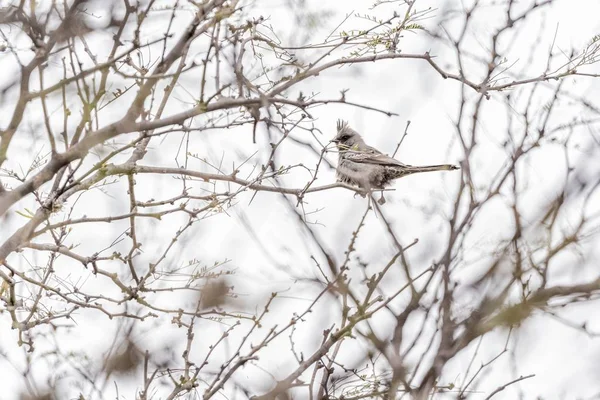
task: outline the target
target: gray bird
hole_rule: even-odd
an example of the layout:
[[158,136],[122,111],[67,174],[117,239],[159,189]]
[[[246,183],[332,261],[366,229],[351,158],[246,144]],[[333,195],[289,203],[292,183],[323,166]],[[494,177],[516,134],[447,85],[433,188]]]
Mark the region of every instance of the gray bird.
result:
[[[356,186],[367,191],[375,189],[382,189],[391,184],[393,180],[415,173],[459,169],[457,166],[448,164],[425,166],[413,166],[405,164],[382,153],[378,150],[366,144],[359,133],[349,127],[347,122],[338,119],[337,126],[337,134],[332,142],[336,143],[339,152],[338,165],[336,173],[337,181]],[[382,193],[379,203],[384,204],[385,200]]]

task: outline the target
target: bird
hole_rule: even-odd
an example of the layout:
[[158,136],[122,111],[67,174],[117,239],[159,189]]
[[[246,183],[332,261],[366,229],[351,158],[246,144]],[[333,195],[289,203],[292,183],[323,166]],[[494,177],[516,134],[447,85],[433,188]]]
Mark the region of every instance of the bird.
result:
[[[336,181],[358,187],[367,192],[372,190],[383,189],[391,184],[396,179],[416,173],[435,171],[446,171],[459,169],[457,165],[448,164],[421,166],[414,166],[405,164],[366,144],[361,135],[349,126],[348,122],[341,120],[337,120],[337,135],[330,141],[336,144],[338,151],[338,163],[336,171]],[[378,204],[384,204],[386,201],[382,193]]]

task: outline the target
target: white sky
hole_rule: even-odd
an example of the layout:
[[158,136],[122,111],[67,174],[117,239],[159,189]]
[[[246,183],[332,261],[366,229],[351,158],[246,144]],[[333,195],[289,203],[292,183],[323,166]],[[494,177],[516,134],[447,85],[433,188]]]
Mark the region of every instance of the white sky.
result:
[[[304,93],[320,92],[323,97],[338,97],[340,90],[350,88],[347,99],[398,113],[398,117],[390,118],[378,113],[337,105],[328,105],[311,111],[327,141],[334,134],[335,120],[344,118],[364,136],[368,143],[388,153],[392,152],[401,136],[407,120],[411,121],[409,134],[396,157],[409,164],[434,164],[461,161],[453,127],[460,84],[442,78],[421,61],[394,60],[329,71],[300,85]],[[295,217],[279,200],[277,194],[259,193],[249,206],[250,192],[228,213],[215,216],[186,238],[192,245],[178,249],[182,261],[199,255],[207,263],[228,259],[237,268],[236,287],[240,292],[240,305],[252,304],[266,292],[293,287],[287,269],[299,277],[311,278],[318,275],[307,253],[305,233],[296,231]],[[518,356],[513,360],[507,353],[498,361],[473,398],[483,398],[498,386],[514,378],[510,369],[516,364],[517,375],[537,374],[519,385],[525,398],[566,399],[589,398],[600,391],[597,365],[600,343],[547,317],[538,316],[528,321],[514,336],[511,347]],[[408,177],[395,184],[384,209],[399,237],[405,245],[417,237],[422,240],[409,255],[416,268],[425,268],[440,255],[447,228],[444,218],[450,211],[460,176],[447,173]],[[545,60],[538,56],[527,62],[533,43],[541,56],[545,53],[556,31],[555,49],[581,48],[600,32],[600,4],[595,2],[562,0],[535,15],[544,16],[544,34],[537,41],[537,29],[542,19],[527,20],[507,58],[517,62],[514,70],[534,76],[543,71]],[[340,261],[349,238],[366,206],[366,201],[343,189],[307,195],[307,210],[322,210],[312,216],[317,234]],[[498,94],[493,94],[483,113],[480,141],[484,141],[473,165],[480,170],[474,175],[483,186],[507,156],[497,149],[505,134],[505,110],[498,105]],[[540,203],[558,193],[564,175],[559,153],[548,148],[532,157],[527,175],[530,187],[525,214],[535,215]],[[461,280],[470,281],[480,267],[475,260],[485,260],[491,247],[510,227],[505,207],[499,204],[485,211],[478,221],[466,258],[472,262],[456,273]],[[257,149],[246,128],[229,133],[207,134],[206,139],[198,140],[193,151],[218,160],[226,148],[224,166],[238,160],[235,152],[248,155]],[[373,273],[392,253],[393,248],[380,221],[370,215],[358,242],[359,255]],[[82,313],[73,336],[64,339],[64,346],[101,349],[112,340],[108,321],[94,313]],[[170,342],[177,346],[185,333],[163,320],[157,325],[145,324],[146,331],[137,333],[137,340],[152,349]],[[300,344],[307,355],[318,344],[323,327],[339,310],[321,310],[308,318]],[[470,43],[476,51],[478,42],[482,47],[504,15],[490,5],[476,20]],[[121,199],[94,192],[82,202],[77,211],[90,216],[125,209]],[[336,12],[325,23],[332,29],[346,12],[366,12],[373,1],[309,2],[309,6]],[[291,368],[287,339],[267,349],[260,360],[282,378]],[[81,253],[91,252],[101,243],[110,243],[119,224],[107,229],[94,227],[78,229]],[[283,33],[293,28],[284,0],[260,0],[275,29]],[[438,51],[441,66],[454,63],[452,54],[434,47],[419,33],[406,35],[401,44],[404,52]],[[175,184],[172,178],[139,177],[137,198],[159,197]],[[182,220],[174,217],[161,226],[158,236],[148,224],[145,258],[159,252],[153,247],[178,228]],[[494,332],[484,338],[475,365],[487,361],[501,350],[506,332]],[[461,383],[473,346],[447,365],[442,383]],[[0,376],[6,378],[0,400],[13,400],[22,380],[7,363],[0,361]],[[290,296],[303,292],[305,298],[275,305],[277,318],[303,309],[315,288],[307,287],[290,291]],[[570,307],[569,315],[574,320],[587,321],[600,332],[596,303]],[[179,138],[154,142],[148,160],[159,158],[161,165],[173,166],[173,156],[161,157],[178,144]],[[9,329],[10,320],[5,314],[0,317],[0,350],[14,352],[15,333]],[[308,164],[316,159],[292,144],[283,144],[282,153],[289,164],[300,162]],[[588,96],[598,91],[598,83],[588,78],[568,79],[573,93]],[[417,8],[439,7],[431,19],[421,23],[433,29],[443,9],[441,2],[417,0]],[[242,212],[266,247],[269,255],[257,245],[240,221]],[[283,180],[289,187],[302,187],[308,174],[292,174]],[[560,269],[555,276],[556,281],[568,282],[582,279],[582,275]],[[264,377],[260,372],[246,369],[236,376],[240,381]],[[222,326],[205,324],[201,331],[206,340],[221,330]],[[317,184],[333,183],[335,172],[323,168]],[[495,399],[516,399],[515,385],[497,395]],[[31,142],[15,142],[13,152],[29,152]],[[385,336],[386,316],[379,316],[376,324]],[[469,310],[469,295],[479,298],[477,294],[463,293],[464,310]],[[476,82],[479,71],[474,68],[465,72]],[[566,106],[560,115],[567,119],[574,112]],[[4,239],[10,232],[4,225],[0,230],[0,239]],[[597,243],[586,250],[599,256]],[[588,276],[595,271],[588,264],[583,272]],[[122,398],[134,399],[132,387]],[[105,398],[115,398],[110,384]],[[346,25],[351,28],[356,20],[350,19]],[[101,283],[90,281],[89,285],[101,287]],[[353,360],[353,354],[349,351],[344,357]],[[185,93],[180,90],[178,98],[185,99]],[[6,126],[6,114],[0,121]],[[598,65],[589,70],[599,72]],[[10,62],[3,58],[2,67]]]

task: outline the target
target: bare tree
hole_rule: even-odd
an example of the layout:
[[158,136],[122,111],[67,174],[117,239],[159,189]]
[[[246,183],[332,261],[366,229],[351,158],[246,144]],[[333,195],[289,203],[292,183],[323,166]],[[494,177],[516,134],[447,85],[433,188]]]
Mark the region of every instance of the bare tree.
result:
[[[339,14],[300,1],[286,0],[283,9],[245,0],[37,1],[4,1],[0,18],[3,112],[0,135],[0,278],[1,322],[0,369],[21,378],[14,398],[157,399],[230,397],[259,399],[490,398],[532,381],[538,371],[519,368],[518,340],[531,322],[555,320],[593,338],[598,334],[576,311],[600,294],[598,263],[599,197],[600,104],[577,85],[597,85],[600,36],[591,37],[585,45],[567,50],[555,43],[560,33],[548,38],[545,14],[557,1],[448,2],[435,9],[418,1],[378,1],[366,12]],[[445,156],[461,164],[460,173],[432,178],[440,189],[418,207],[400,191],[385,206],[351,185],[335,182],[334,125],[324,125],[332,109],[396,118],[396,145],[388,150],[393,157],[414,133],[411,123],[391,109],[353,97],[357,69],[369,70],[386,62],[414,67],[412,80],[430,79],[453,93],[451,140]],[[516,57],[525,45],[530,59]],[[329,80],[326,90],[314,90]]]

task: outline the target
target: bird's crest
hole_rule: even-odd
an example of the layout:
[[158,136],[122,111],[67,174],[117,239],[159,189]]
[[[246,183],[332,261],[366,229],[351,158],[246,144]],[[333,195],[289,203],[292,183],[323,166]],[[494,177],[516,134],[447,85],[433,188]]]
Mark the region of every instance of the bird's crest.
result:
[[347,147],[360,144],[358,143],[363,141],[359,134],[350,127],[347,121],[339,119],[337,122],[337,133],[333,141],[339,144],[343,144]]
[[340,119],[338,119],[337,122],[337,131],[338,133],[342,131],[347,129],[349,126],[348,122]]

